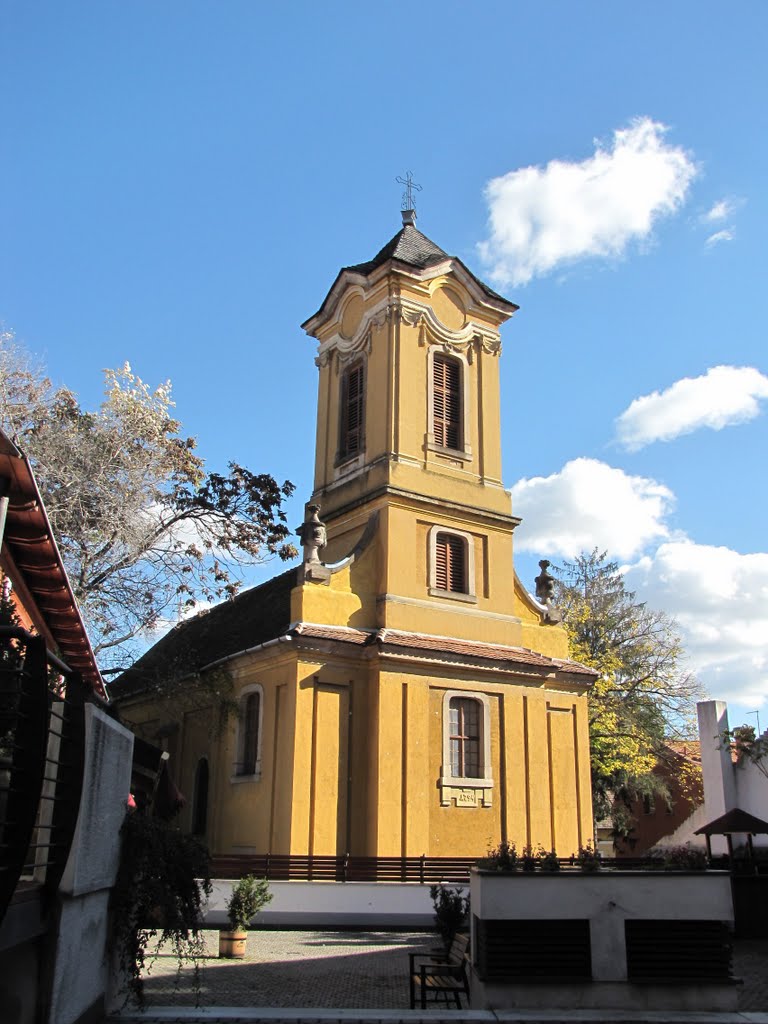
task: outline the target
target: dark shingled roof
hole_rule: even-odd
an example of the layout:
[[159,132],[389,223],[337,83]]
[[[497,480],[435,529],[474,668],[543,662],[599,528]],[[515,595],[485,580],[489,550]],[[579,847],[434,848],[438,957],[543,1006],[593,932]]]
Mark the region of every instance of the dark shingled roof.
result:
[[462,266],[469,276],[479,285],[489,298],[500,301],[514,310],[519,308],[516,304],[493,290],[479,278],[457,257],[452,257],[433,242],[412,224],[407,223],[394,236],[371,260],[342,268],[319,310],[303,323],[302,327],[306,329],[311,320],[320,313],[337,283],[344,273],[349,272],[366,276],[390,260],[421,270],[450,259]]
[[171,678],[183,678],[216,661],[284,634],[290,625],[290,593],[296,582],[296,569],[292,568],[264,584],[244,591],[235,597],[178,624],[151,648],[126,672],[109,685],[110,699],[117,701],[140,693],[157,682]]
[[768,834],[768,823],[757,817],[739,808],[734,808],[718,818],[696,830],[695,835],[725,835],[737,833],[742,834]]
[[344,268],[344,269],[366,275],[391,258],[421,269],[440,263],[450,256],[411,224],[407,224],[369,261]]
[[597,674],[594,670],[568,660],[553,659],[525,648],[382,628],[361,629],[347,626],[301,622],[290,623],[290,592],[296,584],[297,577],[295,568],[259,586],[243,592],[236,597],[180,623],[139,659],[136,664],[109,686],[110,698],[117,702],[140,694],[160,683],[189,677],[212,663],[255,647],[282,636],[343,643],[358,647],[385,646],[399,648],[404,652],[433,652],[451,660],[454,656],[478,658],[510,668],[517,664],[532,671],[563,672],[594,678]]

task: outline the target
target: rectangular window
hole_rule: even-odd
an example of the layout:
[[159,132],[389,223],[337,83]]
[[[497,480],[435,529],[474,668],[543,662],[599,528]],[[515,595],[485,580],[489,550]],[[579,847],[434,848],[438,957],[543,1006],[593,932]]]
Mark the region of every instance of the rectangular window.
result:
[[433,362],[433,430],[435,443],[443,447],[460,450],[462,446],[461,425],[461,364],[456,360],[435,354]]
[[456,778],[479,778],[483,775],[480,755],[480,706],[477,700],[463,698],[451,698],[449,708],[449,735],[451,775]]
[[359,363],[345,372],[342,380],[340,438],[339,454],[342,458],[355,455],[363,449],[364,409],[364,369],[362,363]]
[[467,593],[466,546],[464,539],[456,535],[444,533],[439,533],[436,538],[435,553],[435,589],[458,593]]

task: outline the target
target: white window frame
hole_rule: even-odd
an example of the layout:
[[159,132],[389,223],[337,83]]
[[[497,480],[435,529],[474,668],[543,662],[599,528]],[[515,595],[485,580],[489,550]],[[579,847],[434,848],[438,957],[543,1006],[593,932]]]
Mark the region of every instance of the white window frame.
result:
[[[427,449],[454,459],[472,461],[472,449],[469,441],[470,429],[469,363],[464,353],[447,351],[439,345],[430,345],[428,351],[428,402]],[[434,430],[434,362],[435,354],[460,364],[461,437],[462,446],[458,450],[436,444]]]
[[[487,695],[473,691],[461,690],[447,690],[443,698],[442,723],[443,743],[440,787],[470,789],[492,789],[494,784],[492,776],[491,759],[490,714],[490,700]],[[478,777],[452,776],[451,771],[450,738],[450,701],[455,698],[473,700],[481,704],[480,725],[481,732],[480,743],[482,755],[482,774]]]
[[[441,525],[433,525],[429,532],[429,582],[428,593],[432,596],[471,603],[477,603],[475,571],[475,540],[472,534]],[[456,592],[437,588],[437,534],[445,534],[458,537],[462,540],[464,549],[467,592]]]
[[[246,685],[238,696],[238,724],[235,748],[235,758],[230,779],[232,783],[252,782],[260,780],[262,771],[262,764],[261,760],[263,733],[264,691],[260,683]],[[244,715],[245,708],[248,696],[254,693],[259,693],[259,707],[257,724],[256,750],[255,769],[253,773],[245,774],[238,773],[238,765],[242,764],[244,760],[246,733]]]

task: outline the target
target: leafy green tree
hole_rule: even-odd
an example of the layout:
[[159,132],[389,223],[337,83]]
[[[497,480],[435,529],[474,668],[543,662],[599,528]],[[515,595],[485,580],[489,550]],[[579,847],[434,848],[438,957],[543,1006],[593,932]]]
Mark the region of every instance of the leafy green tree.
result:
[[631,829],[630,804],[639,797],[668,797],[666,782],[653,770],[665,756],[664,741],[691,733],[691,716],[701,692],[697,679],[684,669],[684,653],[675,622],[666,613],[650,609],[627,589],[618,564],[596,550],[565,563],[557,570],[555,603],[562,609],[573,658],[601,672],[589,696],[589,712],[594,810],[598,819],[613,815],[615,832],[620,835]]
[[128,363],[118,370],[105,370],[105,399],[96,411],[84,411],[74,393],[65,387],[57,390],[7,333],[0,337],[0,425],[31,459],[54,532],[98,656],[116,671],[130,664],[137,639],[152,632],[163,618],[175,618],[199,601],[215,602],[235,594],[242,583],[242,569],[275,554],[286,560],[296,555],[282,502],[294,489],[290,482],[279,483],[269,474],[256,474],[234,462],[225,474],[207,470],[193,439],[182,435],[180,422],[172,416],[173,401],[169,381],[153,389],[133,373]]

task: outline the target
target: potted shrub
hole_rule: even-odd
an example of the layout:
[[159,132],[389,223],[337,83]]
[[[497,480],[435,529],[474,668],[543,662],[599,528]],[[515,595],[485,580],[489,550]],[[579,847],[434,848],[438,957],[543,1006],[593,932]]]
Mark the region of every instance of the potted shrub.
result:
[[582,873],[592,873],[601,870],[601,860],[599,852],[596,850],[591,841],[588,841],[585,846],[580,846],[576,857],[576,861]]
[[537,858],[536,858],[530,845],[526,845],[522,851],[521,860],[523,872],[531,873],[535,871]]
[[237,882],[226,905],[230,926],[230,930],[221,930],[219,936],[219,957],[240,958],[245,957],[247,934],[251,920],[272,898],[267,879],[258,879],[248,874]]
[[521,858],[516,849],[515,843],[503,839],[495,848],[489,849],[485,857],[478,860],[477,867],[484,870],[506,873],[516,872]]
[[555,873],[560,871],[560,862],[555,850],[547,851],[543,846],[539,846],[537,854],[538,863],[541,871],[545,873]]
[[444,884],[430,886],[430,894],[435,912],[435,923],[447,953],[450,949],[456,935],[465,923],[469,912],[470,901],[463,888],[447,886]]

